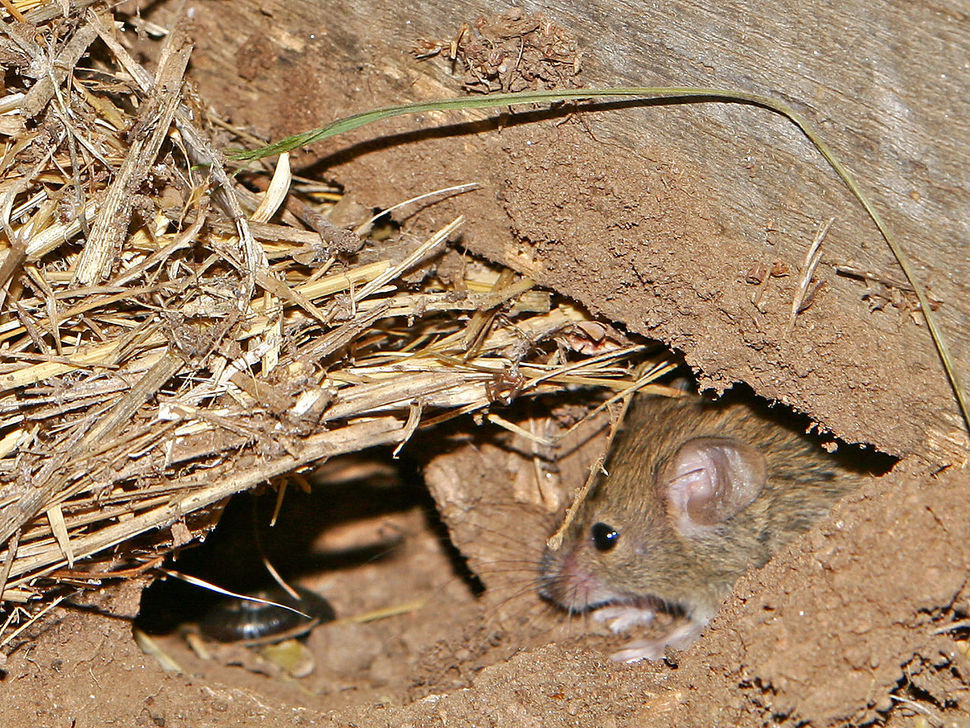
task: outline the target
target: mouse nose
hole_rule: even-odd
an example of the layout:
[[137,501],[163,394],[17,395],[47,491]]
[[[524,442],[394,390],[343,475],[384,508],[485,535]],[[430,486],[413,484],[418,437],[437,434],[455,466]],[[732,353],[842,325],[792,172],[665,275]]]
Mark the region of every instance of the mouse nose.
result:
[[580,564],[575,549],[563,554],[547,550],[543,556],[540,567],[539,586],[540,596],[570,611],[584,611],[593,605],[609,598],[602,582]]

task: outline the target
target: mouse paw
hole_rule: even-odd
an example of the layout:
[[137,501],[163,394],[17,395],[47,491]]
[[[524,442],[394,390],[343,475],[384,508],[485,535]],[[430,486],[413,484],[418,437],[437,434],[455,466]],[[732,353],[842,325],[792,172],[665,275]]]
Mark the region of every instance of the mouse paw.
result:
[[659,660],[663,658],[667,648],[676,649],[684,649],[696,640],[702,632],[706,622],[689,622],[671,631],[665,638],[650,640],[639,640],[628,643],[624,648],[611,655],[611,659],[618,662],[633,663],[645,660]]
[[646,660],[653,661],[663,659],[666,647],[666,641],[661,639],[656,640],[638,640],[628,643],[623,649],[619,650],[611,655],[611,660],[630,664]]
[[631,627],[641,624],[651,624],[655,617],[656,612],[652,609],[630,605],[610,605],[595,610],[592,614],[593,619],[599,622],[606,623],[609,629],[616,634],[629,631]]

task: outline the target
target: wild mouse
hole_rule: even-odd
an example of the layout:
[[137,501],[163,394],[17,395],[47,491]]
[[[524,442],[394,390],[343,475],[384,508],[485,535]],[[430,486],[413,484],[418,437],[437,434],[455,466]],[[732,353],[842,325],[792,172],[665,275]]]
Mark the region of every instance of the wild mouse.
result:
[[613,632],[624,632],[637,623],[650,622],[658,608],[684,612],[688,622],[662,639],[632,642],[612,658],[627,662],[661,658],[667,646],[680,650],[698,637],[744,570],[764,565],[772,554],[825,515],[840,497],[858,486],[862,476],[800,432],[782,424],[760,408],[742,401],[712,402],[689,393],[679,398],[641,394],[634,400],[613,445],[603,475],[580,506],[557,548],[548,545],[540,566],[540,594],[571,612],[595,611],[594,618],[608,623]]

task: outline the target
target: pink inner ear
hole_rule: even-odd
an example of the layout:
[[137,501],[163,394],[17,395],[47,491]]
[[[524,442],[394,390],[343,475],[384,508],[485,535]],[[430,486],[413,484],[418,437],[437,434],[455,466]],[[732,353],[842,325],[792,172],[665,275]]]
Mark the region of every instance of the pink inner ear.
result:
[[680,447],[663,472],[662,481],[676,522],[682,531],[687,532],[716,525],[729,519],[753,502],[764,486],[766,477],[766,466],[764,457],[759,451],[743,442],[732,438],[701,437],[690,440]]

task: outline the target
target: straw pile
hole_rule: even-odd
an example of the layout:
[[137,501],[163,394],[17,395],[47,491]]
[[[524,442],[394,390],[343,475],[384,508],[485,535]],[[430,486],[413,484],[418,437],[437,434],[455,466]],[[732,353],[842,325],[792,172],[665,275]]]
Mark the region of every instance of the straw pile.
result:
[[[141,67],[126,50],[124,27],[110,15],[73,5],[65,18],[62,7],[2,1],[8,12],[0,45],[8,72],[0,104],[0,541],[0,604],[8,614],[5,631],[24,603],[49,603],[59,595],[154,567],[162,555],[210,529],[225,498],[300,469],[320,459],[381,444],[404,443],[414,431],[498,402],[580,386],[607,386],[619,393],[642,385],[650,376],[633,377],[629,358],[641,348],[609,337],[581,312],[513,274],[467,260],[449,277],[432,274],[462,225],[459,218],[426,240],[399,239],[367,248],[359,236],[327,222],[319,184],[294,179],[284,155],[258,196],[229,176],[197,101],[183,82],[192,44],[178,28],[167,34],[154,74]],[[261,172],[248,177],[258,188]]]

